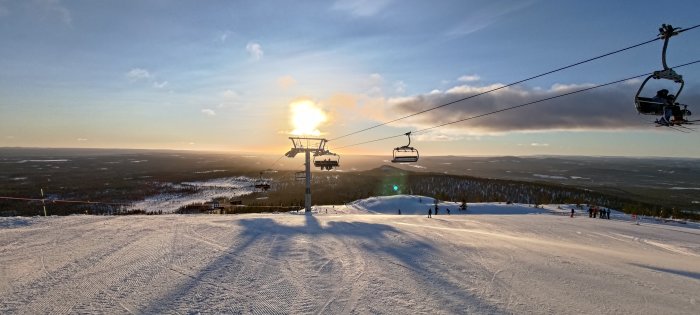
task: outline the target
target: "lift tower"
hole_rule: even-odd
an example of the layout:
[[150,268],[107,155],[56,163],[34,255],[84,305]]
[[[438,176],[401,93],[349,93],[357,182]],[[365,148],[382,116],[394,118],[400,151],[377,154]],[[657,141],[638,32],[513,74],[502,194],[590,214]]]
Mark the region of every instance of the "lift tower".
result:
[[294,158],[299,153],[305,153],[305,210],[307,215],[311,215],[311,207],[312,203],[311,198],[311,154],[318,155],[322,154],[326,151],[325,146],[328,140],[323,138],[295,137],[289,137],[293,144],[293,147],[284,155],[290,158]]

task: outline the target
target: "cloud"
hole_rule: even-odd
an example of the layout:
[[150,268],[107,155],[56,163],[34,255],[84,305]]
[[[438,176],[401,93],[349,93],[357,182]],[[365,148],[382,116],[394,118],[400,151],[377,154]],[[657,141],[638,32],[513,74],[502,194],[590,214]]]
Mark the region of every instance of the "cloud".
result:
[[127,72],[126,75],[127,77],[132,80],[150,79],[152,76],[148,70],[140,68],[134,68]]
[[337,93],[332,95],[329,99],[323,102],[330,106],[336,108],[341,108],[352,109],[356,107],[358,102],[358,97],[354,95],[345,93]]
[[[442,142],[455,141],[465,139],[465,136],[460,134],[449,131],[445,133],[437,131],[431,131],[427,132],[415,135],[416,136],[412,135],[412,139],[423,142],[423,141],[430,142]],[[471,140],[474,139],[470,137],[467,139]]]
[[202,109],[201,112],[206,115],[209,116],[215,116],[216,114],[217,113],[213,110],[211,109]]
[[43,11],[46,15],[55,16],[59,18],[62,22],[68,25],[72,25],[72,15],[70,10],[63,6],[60,0],[35,0],[35,3],[39,9]]
[[463,22],[450,29],[447,33],[448,36],[464,36],[479,31],[497,22],[506,16],[514,12],[517,12],[530,6],[536,1],[529,0],[525,1],[520,1],[488,2],[484,2],[479,6],[472,6],[471,10],[461,19]]
[[478,81],[482,78],[481,77],[475,74],[471,74],[473,75],[468,75],[460,76],[457,80],[461,82],[473,82]]
[[221,42],[221,43],[225,43],[232,33],[232,32],[227,30],[222,32],[218,35],[217,40]]
[[298,82],[290,75],[284,75],[286,76],[279,77],[277,80],[277,84],[283,89],[287,89],[295,85]]
[[88,141],[88,139],[86,138],[77,138],[76,140],[80,142]]
[[373,16],[377,14],[383,9],[389,5],[393,0],[337,0],[333,5],[332,9],[346,12],[353,16],[358,17],[368,17]]
[[252,59],[256,60],[260,60],[263,57],[264,53],[260,44],[255,42],[249,42],[246,46],[246,50]]
[[232,90],[228,89],[222,93],[222,94],[224,98],[229,99],[234,99],[239,97],[238,93]]
[[[469,120],[440,128],[441,131],[456,130],[468,134],[503,133],[517,131],[569,130],[606,130],[647,128],[655,117],[638,115],[634,107],[633,98],[637,87],[626,84],[619,84],[538,103],[523,107]],[[541,89],[526,87],[510,87],[463,101],[395,123],[420,129],[496,111],[592,86],[589,84],[556,84],[547,89]],[[404,116],[503,86],[501,83],[488,86],[477,86],[463,85],[454,87],[444,92],[439,91],[408,97],[386,99],[386,105],[379,108],[393,116]],[[681,102],[687,104],[700,104],[700,93],[688,94],[683,95]]]
[[167,87],[168,81],[158,82],[159,81],[154,81],[153,84],[154,87],[157,88],[164,88],[166,85]]
[[368,87],[367,94],[375,97],[379,97],[383,95],[383,91],[382,87],[384,84],[384,79],[380,74],[376,73],[373,73],[369,75],[369,80],[367,81]]
[[405,93],[407,85],[402,81],[398,81],[394,83],[394,88],[396,93],[401,94]]
[[531,145],[529,146],[538,147],[547,147],[550,145],[546,143],[540,143],[534,142],[529,144]]

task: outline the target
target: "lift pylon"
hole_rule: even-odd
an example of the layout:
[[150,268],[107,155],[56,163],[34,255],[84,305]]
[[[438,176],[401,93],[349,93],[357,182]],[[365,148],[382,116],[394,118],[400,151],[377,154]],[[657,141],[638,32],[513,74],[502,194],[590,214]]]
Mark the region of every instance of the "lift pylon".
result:
[[326,151],[325,146],[328,140],[324,138],[296,137],[289,137],[293,144],[292,148],[284,155],[290,158],[294,158],[298,153],[305,153],[305,211],[307,215],[311,215],[311,154],[318,155],[325,153]]

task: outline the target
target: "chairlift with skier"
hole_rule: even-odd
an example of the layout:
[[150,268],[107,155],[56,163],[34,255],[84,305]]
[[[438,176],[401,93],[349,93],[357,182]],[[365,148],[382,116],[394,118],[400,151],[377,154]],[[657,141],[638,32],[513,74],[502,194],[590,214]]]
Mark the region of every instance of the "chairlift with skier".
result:
[[255,189],[259,189],[262,191],[266,191],[271,188],[271,186],[268,181],[263,179],[262,177],[263,171],[260,172],[260,177],[255,181],[254,186]]
[[[654,122],[660,126],[669,126],[687,124],[694,122],[686,119],[692,113],[687,109],[687,105],[676,103],[683,89],[684,85],[683,77],[667,66],[666,58],[668,46],[670,38],[682,32],[682,28],[675,28],[671,25],[663,24],[659,31],[659,38],[664,40],[662,52],[662,62],[663,70],[655,71],[642,82],[635,96],[635,106],[639,114],[647,115],[662,116]],[[661,79],[671,81],[678,85],[674,95],[670,93],[667,89],[662,89],[657,91],[655,96],[651,97],[639,96],[641,95],[650,79]],[[647,92],[643,94],[649,95]]]
[[315,167],[319,167],[323,170],[331,170],[334,168],[339,167],[339,162],[340,158],[338,154],[326,150],[318,154],[314,154],[313,161]]

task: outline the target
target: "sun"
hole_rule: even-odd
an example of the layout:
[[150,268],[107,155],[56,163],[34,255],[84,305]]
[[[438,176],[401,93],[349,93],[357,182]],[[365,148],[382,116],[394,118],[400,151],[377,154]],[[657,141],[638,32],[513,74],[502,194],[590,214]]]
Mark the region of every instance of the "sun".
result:
[[319,127],[323,122],[327,121],[327,117],[323,110],[312,101],[304,99],[293,102],[290,104],[291,118],[291,122],[294,129],[290,134],[297,135],[306,135],[317,136],[321,135]]

